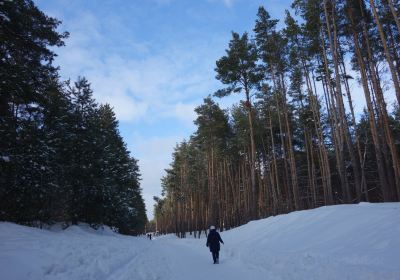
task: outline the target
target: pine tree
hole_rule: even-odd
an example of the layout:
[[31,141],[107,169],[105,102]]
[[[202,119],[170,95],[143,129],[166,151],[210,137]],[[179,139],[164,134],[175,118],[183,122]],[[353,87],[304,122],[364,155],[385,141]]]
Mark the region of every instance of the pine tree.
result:
[[[292,7],[302,19],[300,25],[287,11],[283,30],[277,30],[277,20],[272,19],[263,7],[259,9],[254,30],[254,41],[248,39],[247,33],[241,37],[234,32],[226,55],[217,61],[217,79],[228,86],[216,92],[214,96],[221,97],[237,92],[247,93],[245,101],[235,105],[229,110],[228,137],[222,133],[221,122],[216,122],[212,115],[214,104],[211,98],[198,108],[197,131],[188,141],[178,144],[174,152],[171,165],[162,181],[163,197],[156,200],[156,220],[164,232],[175,232],[184,237],[183,231],[201,231],[218,216],[219,227],[232,227],[240,225],[254,217],[254,199],[253,182],[257,182],[257,217],[264,217],[303,208],[311,208],[325,205],[363,201],[383,201],[398,200],[398,152],[400,147],[395,140],[398,135],[399,109],[389,114],[385,98],[386,84],[385,63],[392,59],[394,70],[398,72],[399,33],[397,21],[398,3],[391,1],[376,1],[375,14],[372,5],[360,0],[337,1],[325,0],[294,0]],[[347,60],[351,57],[351,67],[360,74],[359,81],[364,91],[367,107],[360,119],[356,116],[349,79],[354,79],[349,73]],[[380,29],[386,33],[382,40]],[[384,38],[387,42],[387,48],[382,44]]]
[[222,152],[226,150],[228,142],[229,132],[228,118],[225,112],[220,109],[218,105],[214,103],[210,97],[204,99],[204,104],[196,108],[195,111],[198,115],[197,119],[194,122],[198,127],[194,137],[194,141],[198,142],[203,152],[204,152],[207,163],[207,174],[208,184],[207,189],[209,193],[209,211],[210,215],[208,219],[208,224],[217,224],[217,222],[221,220],[222,213],[219,212],[221,202],[219,198],[217,174],[218,163],[222,158]]
[[256,152],[253,125],[252,101],[251,100],[252,90],[257,89],[260,83],[262,76],[256,63],[257,59],[257,51],[255,45],[249,41],[247,33],[244,33],[241,37],[239,34],[232,32],[232,38],[229,44],[229,49],[225,52],[228,53],[216,62],[217,66],[215,69],[217,73],[216,78],[224,84],[228,85],[228,87],[217,91],[214,96],[223,97],[233,93],[244,92],[245,96],[246,106],[248,113],[250,144],[251,149],[249,155],[251,178],[251,185],[252,191],[251,198],[252,212],[251,216],[255,218],[257,217],[257,202],[256,167]]

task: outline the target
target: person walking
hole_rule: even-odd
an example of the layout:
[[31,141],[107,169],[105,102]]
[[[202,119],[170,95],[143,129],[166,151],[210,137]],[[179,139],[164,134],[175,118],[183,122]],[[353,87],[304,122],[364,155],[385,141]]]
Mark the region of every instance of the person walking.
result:
[[220,235],[216,230],[215,226],[212,226],[211,225],[209,234],[208,234],[206,246],[209,247],[211,253],[213,258],[214,264],[218,264],[219,262],[220,241],[223,245],[224,243],[222,239],[221,239]]

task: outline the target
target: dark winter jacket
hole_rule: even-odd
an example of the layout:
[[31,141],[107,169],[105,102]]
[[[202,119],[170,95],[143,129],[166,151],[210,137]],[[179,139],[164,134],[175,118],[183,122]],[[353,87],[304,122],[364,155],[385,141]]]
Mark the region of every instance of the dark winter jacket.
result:
[[206,246],[209,247],[210,251],[213,252],[218,252],[220,249],[220,242],[223,243],[224,243],[221,238],[219,233],[214,229],[215,230],[211,230],[208,235],[207,240]]

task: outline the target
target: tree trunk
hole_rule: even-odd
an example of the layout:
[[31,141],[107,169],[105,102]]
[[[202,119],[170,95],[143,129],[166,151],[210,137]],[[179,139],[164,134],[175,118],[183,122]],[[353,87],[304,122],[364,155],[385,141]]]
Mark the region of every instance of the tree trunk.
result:
[[292,186],[293,198],[295,206],[295,210],[299,210],[303,209],[303,207],[300,199],[298,181],[297,174],[297,170],[293,145],[292,133],[289,121],[288,111],[286,99],[286,91],[283,74],[281,76],[282,92],[283,99],[282,104],[283,102],[284,120],[285,118],[286,133],[288,149],[290,168]]
[[376,160],[377,160],[379,178],[382,186],[382,191],[385,202],[389,199],[388,184],[383,165],[383,160],[381,151],[381,147],[379,139],[377,132],[375,116],[371,99],[371,95],[369,90],[367,78],[365,65],[360,49],[358,35],[355,29],[351,10],[349,10],[349,17],[352,23],[352,33],[353,35],[357,60],[360,66],[361,79],[364,92],[366,99],[369,119],[373,141],[374,143]]
[[[360,184],[359,166],[355,157],[354,148],[351,140],[350,135],[347,119],[346,118],[342,91],[340,79],[339,62],[338,48],[337,31],[335,17],[335,8],[334,3],[331,2],[332,6],[332,15],[333,35],[332,37],[330,22],[330,17],[327,8],[327,0],[324,0],[324,10],[325,12],[328,35],[334,66],[336,88],[335,95],[339,112],[339,122],[341,131],[347,146],[353,167],[356,189],[361,189]],[[348,182],[344,187],[344,198],[347,203],[351,203],[351,194]],[[344,159],[344,149],[341,150],[342,156],[343,161]],[[347,172],[344,170],[345,174]]]
[[388,47],[387,43],[383,30],[382,25],[379,19],[375,5],[374,0],[370,0],[370,5],[373,12],[374,17],[376,25],[377,25],[382,44],[384,48],[384,51],[386,59],[388,63],[391,74],[392,79],[395,89],[397,99],[399,106],[400,104],[400,91],[399,80],[397,75],[395,69]]
[[322,45],[322,53],[324,61],[324,68],[326,77],[322,80],[327,85],[325,85],[327,93],[327,105],[331,119],[332,131],[332,138],[334,143],[335,149],[336,163],[338,171],[342,189],[344,189],[343,193],[345,202],[347,198],[349,193],[347,190],[349,190],[348,182],[345,170],[344,159],[343,126],[342,128],[340,117],[336,108],[340,106],[336,97],[333,89],[332,89],[330,72],[328,66],[328,60],[325,47],[325,43],[324,32],[321,27]]
[[400,22],[398,18],[397,13],[394,7],[393,2],[392,0],[388,0],[388,2],[390,9],[391,12],[395,21],[399,34],[400,34]]
[[[356,167],[358,171],[359,169],[361,173],[360,178],[361,176],[361,181],[362,182],[356,183],[356,201],[359,202],[362,200],[362,193],[367,190],[366,189],[366,185],[365,172],[364,168],[362,168],[361,161],[362,157],[360,144],[359,140],[359,136],[357,131],[355,114],[352,100],[350,90],[349,84],[347,78],[346,68],[344,62],[343,58],[342,61],[342,71],[343,75],[345,78],[345,87],[348,99],[348,102],[351,114],[352,120],[355,139],[356,143],[358,159],[354,155],[354,161],[355,161],[357,165]],[[355,175],[357,179],[359,177]],[[357,174],[357,172],[354,173]]]
[[251,213],[250,215],[252,219],[256,219],[257,217],[257,208],[258,210],[257,203],[257,192],[255,176],[255,160],[256,154],[255,147],[254,134],[253,123],[252,112],[252,108],[249,89],[246,86],[245,90],[246,96],[246,103],[248,111],[248,117],[250,129],[251,152],[250,163],[250,169],[251,175],[250,173],[251,181]]

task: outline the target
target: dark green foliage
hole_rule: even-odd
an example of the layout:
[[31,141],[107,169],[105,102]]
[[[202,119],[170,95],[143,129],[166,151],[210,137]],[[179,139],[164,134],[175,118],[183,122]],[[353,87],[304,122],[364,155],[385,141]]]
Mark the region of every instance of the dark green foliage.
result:
[[70,82],[63,83],[59,81],[57,69],[52,64],[55,54],[49,47],[61,46],[68,33],[57,33],[56,29],[60,22],[45,15],[29,0],[0,1],[0,4],[0,108],[0,219],[31,225],[39,223],[63,222],[67,224],[81,222],[85,222],[95,227],[104,224],[114,227],[122,233],[135,234],[142,232],[147,220],[139,182],[140,176],[137,161],[130,156],[126,146],[118,131],[118,123],[110,105],[99,105],[94,101],[89,82],[84,78],[79,78],[72,86]]
[[214,95],[218,97],[223,97],[231,94],[232,93],[238,93],[244,90],[247,96],[250,90],[257,87],[262,77],[262,75],[256,63],[257,59],[257,51],[255,45],[249,41],[247,32],[240,36],[238,33],[232,32],[232,38],[229,44],[229,49],[225,51],[227,54],[217,61],[215,70],[217,74],[216,78],[224,84],[228,85],[228,87],[217,91]]
[[[247,98],[223,112],[211,98],[206,98],[203,104],[195,109],[198,116],[195,122],[198,131],[189,140],[176,146],[171,165],[162,181],[163,198],[155,198],[155,219],[163,232],[201,231],[211,224],[227,229],[257,218],[327,205],[344,203],[398,201],[400,197],[399,176],[395,177],[399,166],[400,146],[400,110],[396,102],[392,114],[386,102],[387,95],[393,93],[393,85],[387,72],[387,57],[369,1],[351,0],[344,1],[294,0],[292,6],[296,16],[286,11],[285,26],[278,31],[278,20],[272,19],[264,7],[259,7],[253,34],[245,33],[241,36],[234,31],[225,55],[216,62],[216,77],[226,87],[213,94],[220,98],[235,93],[245,93]],[[396,21],[399,10],[399,1],[375,1],[397,75],[400,75],[399,32]],[[357,85],[364,91],[364,98],[373,102],[363,114],[359,117],[354,109],[359,97],[353,99]],[[352,84],[363,72],[366,77],[366,84]],[[354,37],[358,37],[360,48],[356,48]],[[349,72],[349,61],[356,74]],[[385,184],[390,185],[390,191],[386,191]],[[392,2],[396,11],[390,9]],[[252,209],[256,205],[256,216]]]
[[278,32],[276,30],[276,25],[278,21],[271,19],[267,11],[261,6],[258,11],[257,18],[254,30],[255,34],[255,39],[258,49],[259,58],[264,62],[263,69],[264,67],[264,71],[279,72],[283,72],[286,67],[284,58],[287,52],[286,47],[287,43],[285,38]]
[[204,149],[211,148],[221,151],[226,150],[228,146],[228,139],[230,132],[230,128],[228,122],[228,118],[227,113],[220,109],[220,107],[209,97],[204,99],[204,104],[196,108],[195,111],[198,115],[197,119],[194,122],[198,128],[195,134],[194,138],[199,144],[200,142]]

